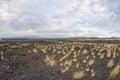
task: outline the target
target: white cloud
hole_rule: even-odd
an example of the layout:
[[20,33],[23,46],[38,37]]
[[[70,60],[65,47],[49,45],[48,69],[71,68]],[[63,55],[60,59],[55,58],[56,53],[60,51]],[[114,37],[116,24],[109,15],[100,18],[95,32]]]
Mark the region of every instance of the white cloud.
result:
[[[116,14],[116,11],[118,11],[119,4],[117,3],[115,3],[109,6],[109,0],[70,0],[36,0],[32,1],[28,0],[19,0],[21,1],[13,0],[9,0],[5,2],[6,1],[2,0],[0,2],[0,18],[1,16],[0,23],[0,35],[4,34],[7,36],[17,35],[20,36],[25,34],[26,36],[28,35],[32,35],[46,37],[64,37],[89,36],[94,37],[101,36],[105,37],[104,36],[108,37],[111,36],[119,36],[118,33],[112,34],[109,33],[114,32],[120,30],[119,27],[120,23],[117,23],[120,21],[116,21],[119,15],[120,14]],[[110,8],[112,7],[113,9],[111,10]]]

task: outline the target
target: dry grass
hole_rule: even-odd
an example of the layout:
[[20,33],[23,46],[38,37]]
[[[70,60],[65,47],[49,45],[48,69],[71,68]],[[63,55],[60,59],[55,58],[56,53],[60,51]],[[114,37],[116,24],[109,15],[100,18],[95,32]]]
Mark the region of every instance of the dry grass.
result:
[[110,79],[114,79],[120,72],[120,64],[119,64],[115,66],[112,70],[109,77]]
[[107,64],[107,68],[112,68],[114,64],[114,60],[112,59],[110,60],[109,60]]
[[76,68],[79,68],[80,64],[81,63],[76,63]]
[[1,61],[2,60],[4,59],[4,55],[3,52],[1,52],[0,57]]
[[73,77],[75,79],[81,79],[85,76],[85,72],[84,71],[80,71],[78,72],[74,72]]
[[88,72],[90,71],[90,68],[86,68],[85,71]]
[[85,59],[84,58],[83,63],[86,63],[88,61]]
[[[63,73],[67,74],[70,72],[74,71],[73,75],[71,76],[75,79],[81,79],[85,76],[87,75],[88,76],[90,80],[92,80],[92,77],[97,76],[101,74],[102,75],[100,76],[107,77],[109,75],[109,78],[114,79],[112,78],[116,78],[119,75],[120,71],[120,65],[116,65],[116,63],[114,62],[118,61],[119,57],[120,50],[119,46],[112,44],[103,44],[84,42],[76,41],[78,42],[72,41],[73,42],[65,41],[61,41],[57,40],[59,41],[55,42],[52,43],[48,41],[49,42],[36,42],[33,44],[34,43],[24,44],[20,45],[20,42],[19,45],[14,45],[10,46],[10,48],[11,50],[15,48],[19,48],[22,46],[30,47],[30,48],[26,50],[31,56],[33,52],[38,54],[34,54],[33,58],[40,54],[40,58],[41,57],[47,56],[42,60],[39,61],[44,61],[45,66],[48,67],[49,68],[54,67],[54,69],[60,69],[57,71],[61,71],[61,73]],[[0,59],[1,61],[8,60],[5,58],[7,58],[5,54],[7,51],[3,54],[2,52],[2,48],[3,50],[4,52],[4,46],[3,48],[1,46],[1,50]],[[34,71],[39,71],[40,68],[36,69],[36,65],[32,67]],[[105,73],[107,74],[102,74],[105,70],[107,72],[111,71],[110,74]],[[32,47],[28,45],[33,45],[33,47]],[[104,69],[100,69],[103,67]],[[108,61],[108,62],[105,61],[109,60]],[[98,72],[100,73],[95,73]],[[39,59],[38,57],[37,59]],[[41,66],[40,64],[39,66]],[[104,68],[105,66],[106,68]],[[46,65],[47,63],[47,66]]]
[[70,66],[66,66],[68,67],[65,67],[65,69],[61,70],[61,73],[64,73],[69,70]]
[[94,63],[95,62],[93,58],[92,61],[91,59],[88,63],[89,66],[92,66]]
[[112,52],[108,52],[106,56],[108,58],[110,58],[112,54],[110,53]]
[[99,59],[103,59],[104,58],[104,54],[101,54],[99,58]]
[[56,62],[54,58],[47,55],[46,56],[46,57],[44,61],[46,63],[47,63],[48,66],[52,66],[51,67],[56,65]]
[[33,51],[34,53],[38,53],[38,50],[34,48]]
[[71,53],[68,53],[60,59],[60,62],[67,58]]
[[88,50],[86,49],[84,49],[82,53],[83,54],[88,54]]
[[96,73],[94,72],[92,72],[91,75],[91,77],[94,77]]

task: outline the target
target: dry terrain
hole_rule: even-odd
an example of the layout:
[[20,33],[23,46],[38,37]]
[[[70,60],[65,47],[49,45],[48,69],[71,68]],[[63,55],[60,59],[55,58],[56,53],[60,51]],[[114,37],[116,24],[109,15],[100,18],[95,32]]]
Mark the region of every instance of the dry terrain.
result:
[[35,40],[1,40],[0,43],[0,80],[120,80],[120,39],[85,39],[74,39],[71,38],[67,39],[55,39]]

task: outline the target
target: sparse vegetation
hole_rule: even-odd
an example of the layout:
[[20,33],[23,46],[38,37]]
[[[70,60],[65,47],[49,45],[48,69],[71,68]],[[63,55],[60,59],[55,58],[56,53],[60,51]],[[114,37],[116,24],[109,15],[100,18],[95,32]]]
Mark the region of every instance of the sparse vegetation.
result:
[[112,68],[114,64],[114,60],[112,59],[113,60],[109,60],[107,64],[107,68]]
[[112,78],[113,79],[119,75],[120,73],[120,64],[119,64],[115,66],[112,70],[110,74],[110,80]]
[[85,72],[84,71],[80,71],[78,72],[74,72],[73,77],[75,79],[81,79],[85,76]]
[[[26,80],[31,80],[31,77],[27,74],[34,73],[38,72],[37,73],[36,75],[41,75],[35,80],[44,80],[40,77],[44,78],[49,77],[49,79],[43,79],[46,80],[87,80],[85,79],[92,80],[99,80],[103,79],[108,80],[119,80],[120,74],[120,45],[119,43],[115,43],[113,39],[59,39],[61,40],[56,39],[52,40],[46,39],[47,40],[35,41],[4,41],[0,43],[0,80],[1,76],[5,75],[2,79],[3,80]],[[3,78],[7,75],[10,75],[6,78]],[[24,78],[25,76],[30,77],[25,79]],[[119,38],[117,41],[120,42]],[[33,76],[34,74],[30,75]]]

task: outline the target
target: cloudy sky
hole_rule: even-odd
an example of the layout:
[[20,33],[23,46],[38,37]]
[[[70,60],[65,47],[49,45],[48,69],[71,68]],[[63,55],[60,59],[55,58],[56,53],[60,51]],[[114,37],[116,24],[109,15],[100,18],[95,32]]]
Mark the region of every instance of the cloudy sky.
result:
[[18,37],[27,36],[46,37],[54,38],[63,37],[76,37],[80,36],[89,37],[111,37],[115,36],[116,37],[120,37],[120,0],[0,0],[0,37]]

